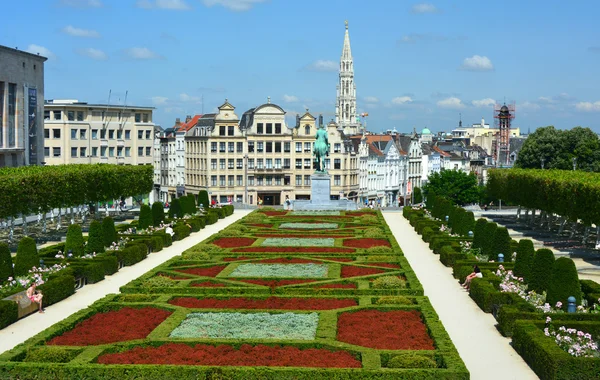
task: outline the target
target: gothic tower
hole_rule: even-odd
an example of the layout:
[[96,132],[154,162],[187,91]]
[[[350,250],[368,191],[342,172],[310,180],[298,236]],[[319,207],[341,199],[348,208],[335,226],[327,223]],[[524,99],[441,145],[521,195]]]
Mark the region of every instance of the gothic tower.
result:
[[354,74],[353,61],[350,44],[348,28],[348,21],[345,21],[345,33],[342,53],[340,61],[339,78],[339,82],[337,86],[336,113],[336,117],[335,121],[345,134],[352,135],[358,133],[359,124],[356,105],[356,86],[354,82]]

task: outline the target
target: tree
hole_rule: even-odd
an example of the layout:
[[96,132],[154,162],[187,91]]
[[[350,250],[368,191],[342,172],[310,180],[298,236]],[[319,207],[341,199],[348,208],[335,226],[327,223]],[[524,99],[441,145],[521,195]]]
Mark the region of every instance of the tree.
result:
[[110,247],[113,242],[117,242],[118,238],[114,223],[114,220],[110,217],[105,217],[102,222],[102,227],[103,243],[105,247]]
[[164,207],[162,203],[158,201],[153,203],[152,207],[152,211],[153,225],[155,227],[159,226],[164,220],[165,218]]
[[138,225],[139,228],[144,230],[148,228],[149,226],[153,225],[153,217],[151,208],[148,205],[144,204],[140,207],[140,212],[139,216]]
[[65,250],[68,254],[70,250],[74,257],[78,257],[84,255],[84,241],[81,226],[77,224],[73,224],[68,227],[65,245]]
[[169,217],[174,218],[175,216],[180,217],[184,216],[183,215],[183,214],[180,201],[178,198],[174,198],[176,199],[173,199],[170,205],[169,212]]
[[4,283],[9,277],[14,277],[11,254],[9,247],[6,243],[0,241],[0,284]]
[[88,240],[86,247],[86,253],[99,253],[104,252],[104,246],[102,228],[102,223],[96,220],[93,220],[90,225],[89,229]]
[[518,244],[517,254],[513,271],[515,275],[523,278],[525,283],[529,283],[531,277],[531,273],[535,251],[534,246],[532,241],[528,239],[521,239]]
[[575,297],[576,301],[576,305],[580,305],[582,296],[581,285],[579,281],[577,269],[572,259],[565,257],[559,257],[554,263],[551,278],[548,284],[547,295],[546,300],[551,306],[555,306],[557,302],[562,302],[562,309],[566,310],[568,303],[567,299],[571,296]]
[[479,218],[475,224],[474,233],[474,237],[472,247],[475,248],[482,248],[485,233],[484,231],[486,226],[488,222],[485,218]]
[[422,191],[420,187],[415,187],[413,191],[414,191],[413,200],[414,198],[414,203],[417,204],[423,202],[423,200]]
[[493,222],[488,222],[484,228],[482,242],[481,241],[482,254],[488,256],[490,260],[496,260],[496,257],[494,255],[494,241],[495,233],[497,228],[497,224]]
[[446,197],[455,204],[462,205],[478,202],[480,196],[476,174],[455,170],[444,170],[440,172],[431,174],[428,181],[424,188],[425,193],[434,192],[437,197]]
[[208,193],[206,190],[200,190],[198,196],[198,206],[202,206],[204,208],[208,208],[210,205]]
[[21,276],[27,274],[30,269],[35,266],[37,267],[39,264],[39,258],[35,240],[29,237],[23,237],[20,241],[17,249],[17,253],[15,259],[14,275]]
[[553,252],[548,249],[538,249],[535,255],[532,266],[531,279],[528,285],[528,290],[533,290],[540,294],[548,289],[549,282],[553,272],[553,268],[555,260]]
[[510,245],[511,241],[509,233],[506,227],[501,227],[496,229],[494,233],[493,252],[494,258],[501,252],[504,256],[505,261],[511,261],[512,257],[512,253],[510,249]]

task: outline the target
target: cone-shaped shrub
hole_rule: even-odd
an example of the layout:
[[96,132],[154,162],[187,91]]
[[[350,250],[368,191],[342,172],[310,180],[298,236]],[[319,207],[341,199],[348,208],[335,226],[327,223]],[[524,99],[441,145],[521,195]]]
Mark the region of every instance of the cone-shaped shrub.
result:
[[558,302],[562,302],[562,309],[567,310],[568,303],[567,299],[571,296],[575,297],[576,301],[576,305],[580,305],[582,296],[581,287],[578,276],[578,272],[572,259],[565,257],[559,257],[554,263],[551,277],[548,285],[546,302],[553,306]]
[[19,243],[17,250],[17,254],[15,258],[15,262],[14,273],[17,276],[21,276],[27,274],[30,269],[35,266],[37,267],[39,264],[39,258],[35,240],[29,237],[23,237]]
[[164,207],[162,203],[163,202],[154,202],[152,206],[152,212],[153,226],[157,227],[158,226],[163,222],[165,218]]
[[481,243],[482,253],[489,256],[490,260],[495,260],[498,258],[494,254],[494,240],[495,234],[497,227],[497,223],[491,222],[486,224],[483,231],[483,235]]
[[469,231],[473,231],[475,226],[475,221],[473,212],[469,211],[463,215],[462,225],[461,229],[464,236],[468,236]]
[[89,229],[88,242],[86,246],[86,253],[99,253],[104,252],[104,245],[102,229],[102,225],[98,220],[93,220],[90,225]]
[[176,199],[173,199],[170,205],[169,211],[168,213],[170,218],[179,217],[183,217],[180,201],[177,197]]
[[548,289],[549,282],[552,275],[555,259],[552,251],[548,249],[538,249],[534,257],[531,273],[531,279],[528,285],[528,290],[533,290],[540,294]]
[[515,275],[524,279],[525,283],[529,283],[531,278],[531,273],[535,251],[534,246],[532,241],[528,239],[523,239],[518,242],[517,255],[513,271]]
[[474,233],[473,248],[482,248],[484,236],[485,232],[484,232],[486,224],[488,223],[486,219],[482,218],[479,218],[475,224]]
[[77,224],[73,224],[68,227],[65,245],[65,253],[72,251],[73,256],[76,257],[82,256],[84,253],[84,241],[82,233],[81,226]]
[[195,197],[193,194],[188,194],[189,203],[190,207],[190,215],[194,215],[197,211],[197,209]]
[[205,190],[201,190],[199,191],[198,200],[198,206],[202,205],[204,208],[208,208],[210,205],[209,201],[208,192]]
[[508,230],[504,227],[499,227],[501,228],[497,228],[494,234],[493,253],[493,259],[497,258],[498,254],[501,253],[504,255],[504,259],[506,262],[511,261],[512,257],[512,253],[510,249],[510,245],[511,241]]
[[9,247],[6,243],[0,242],[0,285],[10,277],[14,277],[11,254]]
[[140,213],[139,217],[138,226],[141,229],[146,229],[153,224],[152,210],[151,209],[148,205],[144,204],[143,204],[140,209]]
[[111,246],[113,242],[117,242],[118,236],[117,238],[117,233],[115,228],[114,221],[111,217],[105,217],[102,222],[102,228],[103,242],[105,247]]

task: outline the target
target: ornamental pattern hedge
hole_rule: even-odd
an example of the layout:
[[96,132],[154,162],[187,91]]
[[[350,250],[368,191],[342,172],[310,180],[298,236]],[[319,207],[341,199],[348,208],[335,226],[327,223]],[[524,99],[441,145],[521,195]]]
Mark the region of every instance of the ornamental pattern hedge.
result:
[[[339,212],[327,218],[336,218],[335,235],[323,230],[312,230],[310,239],[300,230],[278,228],[285,223],[322,223],[323,214],[277,212],[266,209],[256,211],[229,227],[122,287],[121,294],[110,295],[32,338],[26,343],[0,356],[0,376],[26,378],[76,377],[161,378],[221,378],[244,379],[271,378],[324,379],[411,378],[468,379],[469,374],[427,298],[419,281],[379,212]],[[42,349],[50,345],[74,355],[56,355],[56,363],[37,363],[34,355],[23,361],[32,347]],[[403,287],[377,288],[371,284],[382,278],[401,279]],[[417,353],[426,360],[390,360],[394,357],[408,357]],[[260,237],[266,231],[279,231],[276,237]],[[375,227],[382,236],[370,237]],[[314,241],[326,241],[326,246],[314,245]],[[277,246],[263,246],[265,240]]]

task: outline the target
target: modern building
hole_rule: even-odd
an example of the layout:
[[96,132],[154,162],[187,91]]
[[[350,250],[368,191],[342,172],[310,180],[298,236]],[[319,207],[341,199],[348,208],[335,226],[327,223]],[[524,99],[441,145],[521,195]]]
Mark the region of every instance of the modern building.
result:
[[129,165],[154,165],[154,141],[157,128],[152,119],[153,107],[111,105],[103,104],[90,104],[76,100],[49,100],[44,103],[44,125],[43,133],[44,141],[43,156],[47,165],[94,163],[122,164]]
[[42,56],[25,52],[0,45],[0,167],[13,167],[27,165],[42,165],[45,160],[43,155],[44,149],[43,123],[39,115],[43,113],[44,95],[44,62],[48,59]]

